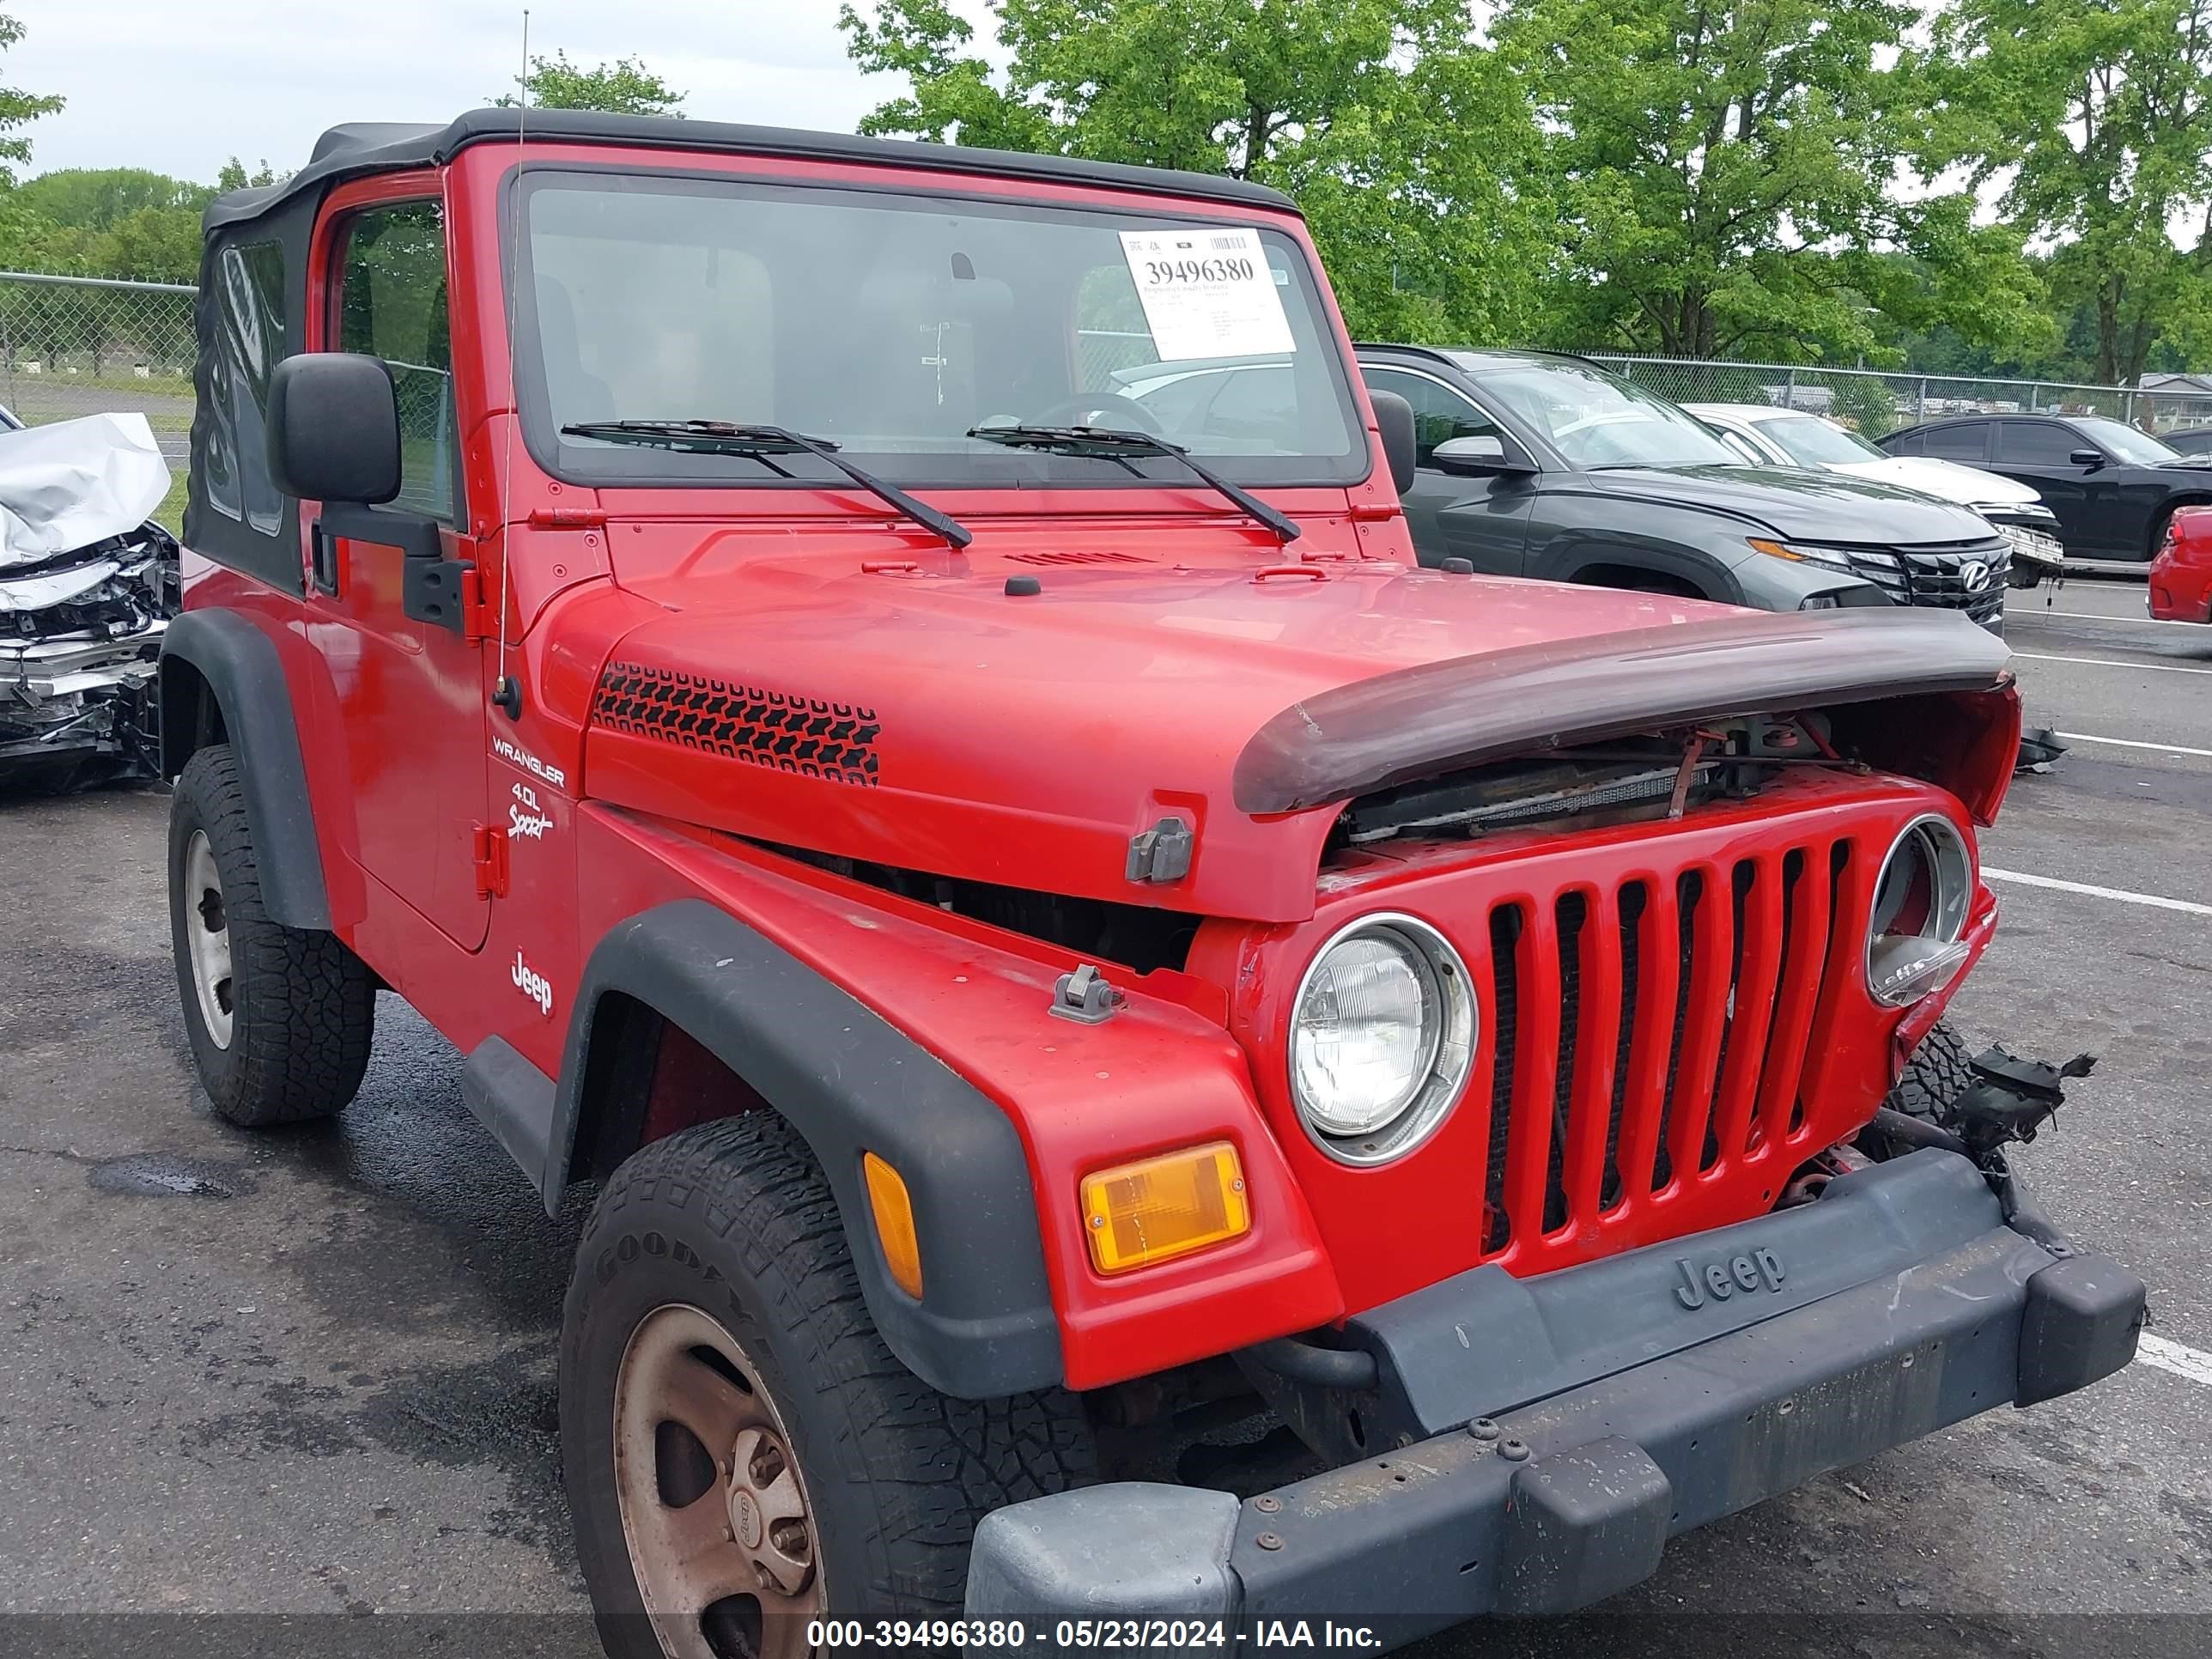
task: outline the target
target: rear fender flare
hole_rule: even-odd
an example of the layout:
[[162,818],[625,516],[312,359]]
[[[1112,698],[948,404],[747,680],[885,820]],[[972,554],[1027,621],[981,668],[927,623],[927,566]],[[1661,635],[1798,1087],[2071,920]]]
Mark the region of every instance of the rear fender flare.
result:
[[[890,1350],[927,1384],[957,1397],[994,1398],[1059,1385],[1065,1373],[1027,1153],[1016,1127],[1003,1109],[918,1043],[757,930],[702,900],[667,902],[619,922],[592,949],[573,1006],[542,1176],[549,1210],[558,1206],[574,1158],[605,1000],[627,996],[684,1030],[802,1134],[824,1173],[841,1212],[867,1308]],[[908,1186],[920,1245],[924,1296],[912,1298],[892,1281],[872,1224],[861,1162],[867,1151],[891,1164]]]
[[212,727],[204,716],[204,699],[212,699],[222,732],[236,756],[245,794],[248,824],[258,857],[263,899],[270,919],[289,928],[328,930],[331,925],[327,890],[289,685],[276,647],[267,633],[236,611],[215,608],[186,611],[171,621],[163,636],[160,662],[162,772],[174,781]]

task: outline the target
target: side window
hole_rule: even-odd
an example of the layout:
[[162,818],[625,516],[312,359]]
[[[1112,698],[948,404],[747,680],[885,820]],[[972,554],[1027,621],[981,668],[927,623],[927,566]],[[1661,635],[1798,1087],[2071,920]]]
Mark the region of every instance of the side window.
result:
[[1450,439],[1467,436],[1496,436],[1503,439],[1504,434],[1492,419],[1465,397],[1425,376],[1382,368],[1364,368],[1362,372],[1370,389],[1391,392],[1406,398],[1414,411],[1418,464],[1428,465],[1436,446]]
[[336,349],[377,356],[391,368],[398,396],[404,479],[394,505],[451,523],[459,522],[459,445],[452,375],[444,225],[441,204],[419,200],[369,210],[351,217],[342,228],[343,257],[333,331]]
[[1905,456],[1917,456],[1924,453],[1924,434],[1914,430],[1881,442],[1879,447],[1892,455]]
[[209,507],[263,534],[275,536],[280,529],[283,502],[266,470],[265,416],[270,376],[285,353],[284,256],[281,243],[272,240],[225,245],[214,262],[216,349],[210,353],[210,419],[202,459],[203,487]]
[[1973,464],[1985,462],[1989,458],[1990,422],[1968,422],[1929,428],[1924,434],[1924,447],[1922,453],[1929,456]]
[[2085,441],[2069,428],[2055,422],[1999,422],[1997,452],[2000,461],[2065,466],[2073,450],[2085,446]]

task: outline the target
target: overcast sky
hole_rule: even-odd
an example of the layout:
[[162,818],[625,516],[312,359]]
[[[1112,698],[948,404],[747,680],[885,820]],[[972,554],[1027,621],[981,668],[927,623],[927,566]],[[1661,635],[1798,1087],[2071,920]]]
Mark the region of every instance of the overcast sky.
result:
[[[325,127],[347,120],[443,120],[509,88],[521,57],[520,0],[3,0],[27,34],[0,63],[0,82],[36,93],[64,94],[67,108],[30,126],[33,173],[65,167],[142,166],[193,180],[211,181],[228,156],[295,169]],[[836,22],[838,0],[530,0],[531,51],[537,55],[563,49],[578,63],[635,55],[687,94],[686,113],[701,118],[849,131],[866,109],[901,89],[890,79],[866,82],[848,63]]]

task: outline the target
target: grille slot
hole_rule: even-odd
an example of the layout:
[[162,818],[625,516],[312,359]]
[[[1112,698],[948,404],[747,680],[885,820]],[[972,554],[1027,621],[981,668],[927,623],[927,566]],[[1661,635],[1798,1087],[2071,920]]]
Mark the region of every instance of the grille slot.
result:
[[1558,899],[1554,915],[1559,966],[1559,1021],[1553,1092],[1553,1115],[1548,1142],[1542,1230],[1549,1233],[1564,1225],[1568,1214],[1565,1160],[1571,1133],[1579,1039],[1582,1032],[1581,941],[1587,915],[1586,899],[1581,892],[1568,892]]
[[1510,1240],[1510,1226],[1505,1206],[1505,1168],[1509,1131],[1512,1117],[1518,1018],[1518,952],[1522,916],[1517,906],[1501,905],[1491,913],[1490,926],[1492,981],[1493,1080],[1484,1192],[1484,1251],[1492,1255],[1503,1249]]
[[1491,911],[1492,1058],[1489,1144],[1484,1178],[1484,1254],[1571,1231],[1668,1189],[1684,1171],[1716,1172],[1803,1125],[1801,1087],[1809,1056],[1820,1051],[1820,1020],[1853,957],[1848,932],[1832,924],[1859,902],[1849,841],[1823,841],[1683,870],[1670,881],[1631,878],[1612,887],[1574,886],[1498,904]]

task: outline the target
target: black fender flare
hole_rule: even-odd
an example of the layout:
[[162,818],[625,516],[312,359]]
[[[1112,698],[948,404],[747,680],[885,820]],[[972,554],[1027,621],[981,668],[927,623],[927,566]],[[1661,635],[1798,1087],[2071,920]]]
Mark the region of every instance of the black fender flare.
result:
[[1547,580],[1572,582],[1586,581],[1585,570],[1603,568],[1648,573],[1692,586],[1699,595],[1721,603],[1742,604],[1742,586],[1724,559],[1703,549],[1674,544],[1656,546],[1645,542],[1577,535],[1550,548],[1528,574]]
[[248,825],[258,858],[262,896],[270,919],[289,928],[329,930],[331,911],[289,685],[275,645],[264,631],[236,611],[211,608],[185,611],[168,623],[161,651],[162,769],[165,778],[176,779],[198,744],[198,730],[184,730],[177,664],[190,665],[216,701],[229,742],[236,755],[246,799]]
[[[910,1037],[756,930],[705,901],[685,898],[628,917],[592,950],[572,1008],[542,1178],[549,1208],[558,1205],[574,1149],[599,1010],[609,994],[623,994],[677,1025],[713,1054],[801,1133],[821,1165],[842,1213],[866,1304],[890,1351],[926,1383],[955,1397],[994,1398],[1059,1385],[1065,1372],[1027,1155],[1016,1127],[1000,1107]],[[922,1298],[910,1297],[892,1281],[873,1227],[861,1163],[871,1151],[896,1169],[911,1196],[924,1278]]]

